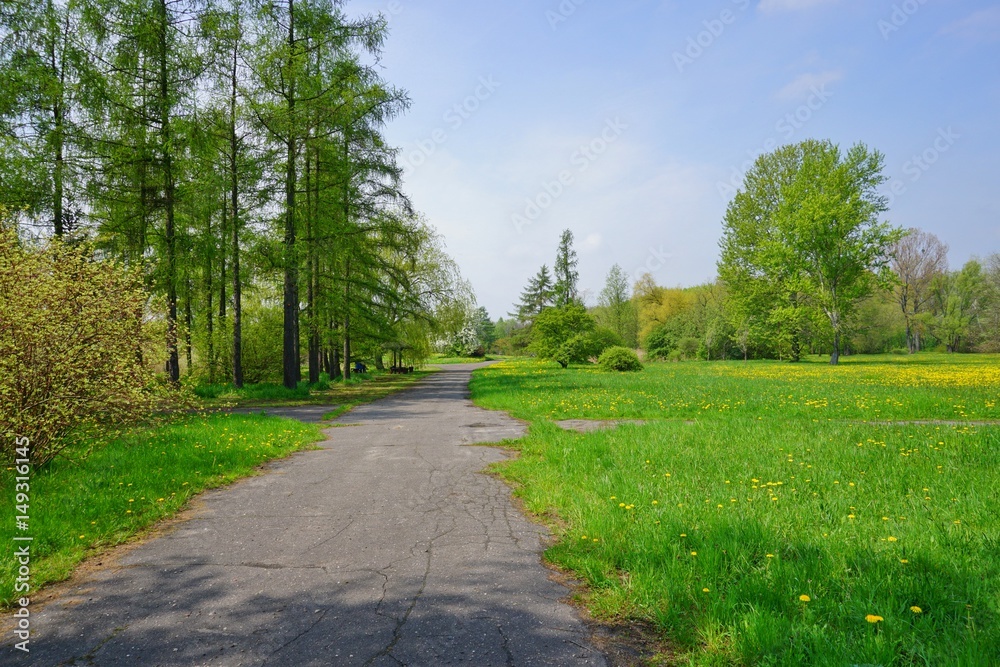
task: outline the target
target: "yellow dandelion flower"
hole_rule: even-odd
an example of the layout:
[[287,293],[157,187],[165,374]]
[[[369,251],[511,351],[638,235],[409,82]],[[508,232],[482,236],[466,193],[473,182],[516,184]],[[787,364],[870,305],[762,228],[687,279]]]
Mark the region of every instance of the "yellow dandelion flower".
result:
[[692,551],[690,552],[691,556],[697,556],[697,552],[696,551]]
[[868,614],[865,618],[866,621],[872,624],[875,624],[883,621],[885,619],[879,615]]
[[897,538],[893,536],[890,536],[886,539],[890,542],[897,542],[898,540]]
[[909,610],[915,614],[921,614],[923,610],[918,606],[911,606]]
[[773,554],[772,554],[766,554],[766,558],[770,559],[775,557],[774,556]]
[[710,592],[709,588],[704,588],[702,589],[704,593],[708,593]]
[[803,602],[810,602],[811,600],[810,596],[804,594],[799,596],[799,600]]

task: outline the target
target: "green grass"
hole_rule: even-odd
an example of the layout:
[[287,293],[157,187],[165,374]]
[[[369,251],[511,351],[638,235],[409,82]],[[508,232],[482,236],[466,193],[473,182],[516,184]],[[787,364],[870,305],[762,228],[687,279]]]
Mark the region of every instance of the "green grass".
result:
[[[197,493],[252,474],[262,463],[307,448],[321,438],[319,427],[282,419],[259,416],[208,414],[176,419],[154,427],[139,428],[120,436],[79,464],[60,459],[33,473],[30,484],[30,533],[32,537],[32,592],[44,584],[65,579],[84,558],[126,541],[158,521],[173,514]],[[14,472],[10,469],[0,471],[0,515],[7,519],[0,523],[0,542],[9,546],[15,533]],[[0,559],[0,607],[16,597],[13,593],[16,564],[13,558]]]
[[[927,420],[990,422],[999,418],[1000,358],[930,356],[853,358],[837,369],[814,362],[797,366],[776,363],[654,364],[639,374],[610,374],[583,367],[562,371],[553,365],[527,361],[508,362],[477,372],[472,385],[475,402],[532,421],[529,435],[517,445],[522,457],[496,466],[532,512],[549,519],[559,539],[546,557],[588,582],[587,604],[599,617],[651,621],[670,648],[662,660],[672,665],[1000,665],[1000,426],[894,423]],[[645,419],[650,423],[583,435],[558,429],[550,419]],[[884,619],[869,624],[868,614]]]

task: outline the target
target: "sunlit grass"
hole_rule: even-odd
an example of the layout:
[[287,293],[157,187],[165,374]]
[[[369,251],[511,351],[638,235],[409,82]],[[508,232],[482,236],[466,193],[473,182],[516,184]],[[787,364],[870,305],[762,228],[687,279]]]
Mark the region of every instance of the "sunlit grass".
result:
[[[1000,665],[1000,474],[999,427],[952,424],[889,424],[921,420],[996,420],[1000,362],[994,357],[856,359],[838,369],[819,364],[656,364],[639,374],[615,375],[580,368],[567,371],[534,362],[510,362],[476,373],[474,399],[533,421],[520,458],[497,466],[534,513],[559,517],[554,526],[560,541],[546,553],[551,561],[575,572],[590,584],[588,604],[599,616],[650,620],[673,648],[672,663],[704,665]],[[558,429],[549,419],[611,419],[642,418],[650,423],[583,435]]]

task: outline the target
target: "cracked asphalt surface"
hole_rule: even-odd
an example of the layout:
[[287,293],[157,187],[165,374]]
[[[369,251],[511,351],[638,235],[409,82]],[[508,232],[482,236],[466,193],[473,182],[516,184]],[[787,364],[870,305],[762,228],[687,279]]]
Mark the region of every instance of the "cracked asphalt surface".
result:
[[196,516],[129,552],[112,567],[90,574],[33,614],[31,654],[18,656],[4,636],[0,663],[21,665],[260,666],[399,666],[474,665],[478,666],[607,665],[604,658],[588,641],[589,631],[564,600],[569,590],[550,579],[540,560],[545,531],[524,518],[512,504],[508,487],[479,471],[505,456],[495,448],[462,446],[521,436],[524,426],[505,415],[476,408],[467,398],[471,366],[451,366],[404,392],[358,408],[338,421],[345,426],[328,430],[320,451],[302,453],[271,465],[265,474],[203,496]]

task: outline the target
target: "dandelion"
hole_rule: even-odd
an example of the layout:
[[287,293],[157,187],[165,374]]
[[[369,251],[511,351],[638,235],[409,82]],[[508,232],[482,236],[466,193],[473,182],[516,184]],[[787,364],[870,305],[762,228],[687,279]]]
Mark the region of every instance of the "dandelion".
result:
[[704,588],[702,589],[704,593],[709,593],[710,591],[710,589],[708,588]]
[[766,554],[766,558],[770,559],[774,558],[774,555],[772,554]]
[[804,594],[799,596],[799,600],[803,602],[810,602],[811,600],[810,596]]
[[893,536],[890,536],[886,539],[890,542],[897,542],[898,540],[897,538]]
[[920,614],[924,611],[918,606],[911,606],[909,610],[915,614]]
[[869,614],[864,618],[868,623],[875,624],[884,621],[884,618],[877,615]]
[[900,559],[900,563],[904,564],[908,564],[909,561],[906,559]]
[[691,550],[690,555],[694,557],[697,556],[697,552],[696,551],[692,551]]

